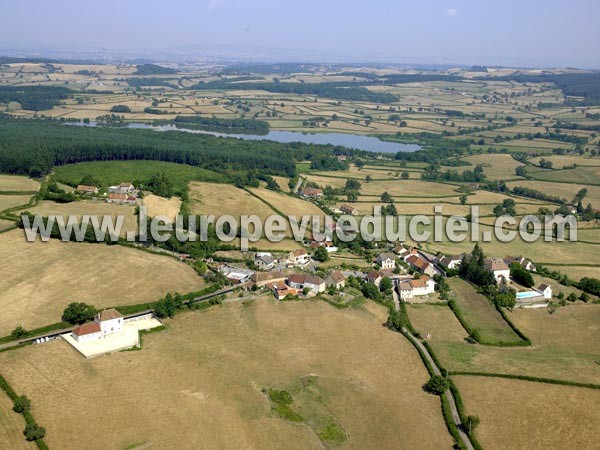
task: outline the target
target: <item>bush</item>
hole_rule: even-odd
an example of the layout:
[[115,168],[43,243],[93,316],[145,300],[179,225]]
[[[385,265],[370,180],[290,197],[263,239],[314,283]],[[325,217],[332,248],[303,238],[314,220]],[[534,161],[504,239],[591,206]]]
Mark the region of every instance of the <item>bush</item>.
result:
[[31,423],[26,425],[25,429],[23,432],[27,441],[36,441],[43,438],[45,435],[45,428],[40,426],[35,423]]
[[93,320],[98,311],[95,307],[81,302],[74,302],[70,303],[64,311],[62,317],[62,321],[67,322],[73,325],[79,325]]
[[13,338],[20,338],[25,336],[29,333],[21,326],[18,326],[12,331],[10,336]]
[[28,398],[27,396],[23,395],[18,397],[14,400],[14,402],[13,411],[17,413],[21,414],[29,410],[31,406],[31,402]]
[[430,393],[437,395],[442,395],[449,387],[449,381],[445,378],[440,375],[433,375],[430,379],[425,386],[425,390]]

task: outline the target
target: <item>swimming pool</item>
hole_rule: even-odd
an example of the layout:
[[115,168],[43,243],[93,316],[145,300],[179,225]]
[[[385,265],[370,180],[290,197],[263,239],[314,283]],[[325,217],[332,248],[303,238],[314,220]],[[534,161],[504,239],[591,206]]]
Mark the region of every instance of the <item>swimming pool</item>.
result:
[[536,291],[525,291],[523,292],[519,292],[516,294],[516,298],[519,300],[521,300],[539,296],[543,295]]

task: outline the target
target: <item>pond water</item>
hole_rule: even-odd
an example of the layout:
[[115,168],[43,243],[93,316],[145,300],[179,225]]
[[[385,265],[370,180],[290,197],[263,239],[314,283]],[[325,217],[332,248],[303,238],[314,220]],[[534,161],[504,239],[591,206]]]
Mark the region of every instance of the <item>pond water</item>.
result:
[[[226,137],[243,139],[248,140],[270,140],[283,143],[299,142],[311,144],[318,144],[340,146],[352,149],[384,153],[413,152],[421,148],[419,145],[385,141],[378,138],[369,136],[327,132],[321,133],[309,133],[275,130],[271,130],[267,135],[234,134],[230,134],[183,128],[171,124],[167,125],[154,125],[139,123],[131,123],[126,126],[133,129],[152,129],[156,131],[180,131],[198,134],[207,134],[220,137]],[[66,123],[70,125],[90,126],[92,127],[96,126],[95,121],[88,124],[80,123]]]

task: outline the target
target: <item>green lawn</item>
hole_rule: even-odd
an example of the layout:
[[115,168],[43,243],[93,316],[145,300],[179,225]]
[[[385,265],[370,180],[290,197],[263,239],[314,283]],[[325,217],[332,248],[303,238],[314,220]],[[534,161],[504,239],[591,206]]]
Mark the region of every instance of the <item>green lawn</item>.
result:
[[458,277],[448,279],[448,283],[453,293],[453,298],[461,311],[464,319],[473,330],[478,330],[483,341],[488,342],[519,342],[520,339],[496,309],[486,297],[478,293],[473,286]]
[[154,173],[164,173],[172,182],[176,191],[181,192],[185,190],[190,181],[225,182],[226,178],[222,175],[213,171],[189,165],[157,161],[97,161],[80,163],[56,167],[54,172],[57,181],[71,185],[77,185],[85,175],[92,175],[101,182],[101,188],[124,182],[131,182],[135,185],[142,181],[147,181]]

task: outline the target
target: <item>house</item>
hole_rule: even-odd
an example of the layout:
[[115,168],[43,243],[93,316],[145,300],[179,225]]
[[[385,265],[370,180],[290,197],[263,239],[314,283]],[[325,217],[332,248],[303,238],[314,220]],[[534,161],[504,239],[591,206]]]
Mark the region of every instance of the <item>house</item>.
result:
[[323,190],[318,188],[307,187],[300,192],[301,196],[308,198],[319,198],[323,196]]
[[273,269],[275,262],[274,258],[270,255],[264,255],[260,257],[255,261],[256,266],[261,270],[267,271]]
[[298,295],[299,291],[297,289],[286,286],[281,287],[278,285],[273,287],[273,291],[274,295],[278,300],[282,300],[291,295],[293,296]]
[[256,272],[252,275],[251,280],[257,287],[262,287],[270,283],[276,283],[281,281],[282,282],[286,280],[286,276],[280,271],[274,271],[272,272]]
[[536,290],[542,294],[545,300],[546,299],[551,299],[552,297],[552,289],[550,285],[544,284],[540,284]]
[[102,332],[99,324],[95,322],[89,322],[91,323],[86,323],[76,328],[72,331],[72,335],[75,340],[80,343],[97,340],[102,338]]
[[306,288],[315,293],[324,292],[326,287],[326,281],[319,277],[314,275],[304,274],[299,274],[295,273],[288,276],[288,285],[292,288],[298,289],[302,289]]
[[99,190],[96,186],[82,185],[78,185],[76,189],[77,192],[90,195],[93,194],[98,194]]
[[72,332],[72,336],[76,341],[80,343],[98,340],[112,334],[120,333],[123,329],[123,317],[119,312],[114,309],[107,309],[97,314],[93,322],[86,323],[76,328]]
[[492,272],[497,283],[499,283],[504,279],[508,283],[510,280],[510,270],[508,266],[504,260],[499,258],[488,258],[485,260],[485,264],[488,270]]
[[123,204],[125,203],[128,197],[126,194],[116,193],[110,193],[107,199],[106,198],[106,202],[110,203]]
[[392,270],[395,269],[396,265],[395,259],[395,255],[390,253],[382,253],[377,256],[376,263],[383,269],[388,269]]
[[439,274],[439,270],[435,268],[435,266],[420,256],[415,254],[411,254],[411,255],[407,257],[405,261],[411,266],[417,270],[421,273],[432,277],[435,275]]
[[110,186],[108,189],[109,194],[131,194],[135,193],[135,186],[130,183],[123,183],[117,186]]
[[374,285],[379,286],[382,279],[383,278],[380,272],[376,271],[370,271],[367,275],[367,282]]
[[331,271],[325,281],[327,287],[332,287],[337,290],[342,289],[345,285],[345,278],[341,271]]
[[532,261],[522,256],[510,257],[512,256],[505,256],[504,258],[504,262],[510,267],[511,263],[516,263],[520,265],[522,269],[534,272],[536,271],[536,267],[532,262]]
[[229,282],[236,284],[241,284],[246,282],[251,279],[254,274],[252,270],[230,266],[225,263],[218,268],[219,272],[225,276]]
[[398,284],[398,291],[401,299],[405,300],[407,299],[411,299],[417,296],[429,295],[435,291],[435,283],[428,275],[424,275],[419,278],[415,278],[401,281]]
[[337,155],[337,157],[338,161],[342,162],[347,160],[347,155]]
[[324,292],[326,288],[325,280],[317,276],[313,275],[307,275],[304,283],[303,288],[308,288],[311,292],[316,293]]
[[288,254],[288,261],[293,264],[300,265],[306,265],[311,261],[311,257],[305,249],[298,249],[293,251]]
[[452,270],[457,269],[460,265],[462,260],[462,256],[460,255],[452,255],[450,256],[444,256],[438,260],[439,264],[447,269]]
[[417,249],[413,248],[407,248],[402,244],[395,247],[394,246],[393,252],[400,258],[405,261],[409,256],[414,255],[418,255],[418,253]]
[[347,204],[344,204],[340,206],[340,210],[343,214],[352,215],[358,215],[358,209],[357,209],[352,206]]
[[106,336],[108,334],[118,333],[122,331],[123,327],[123,316],[115,309],[111,308],[111,309],[104,310],[98,313],[95,320],[100,326],[102,334],[102,336]]

